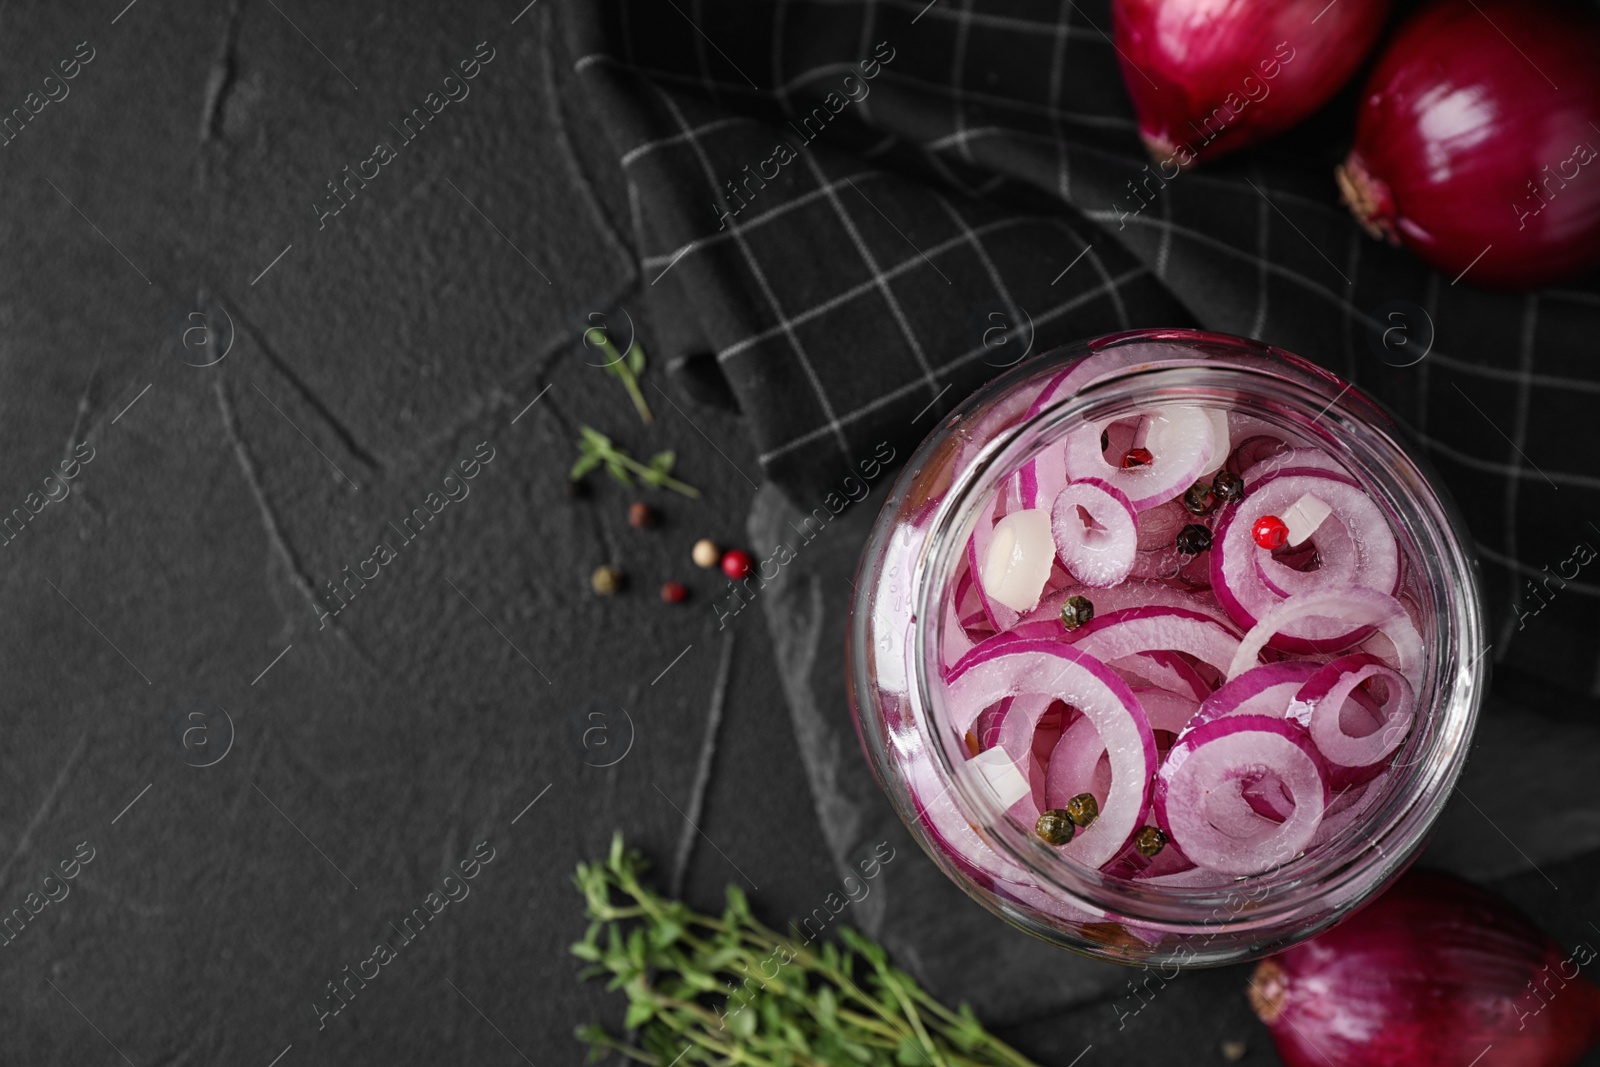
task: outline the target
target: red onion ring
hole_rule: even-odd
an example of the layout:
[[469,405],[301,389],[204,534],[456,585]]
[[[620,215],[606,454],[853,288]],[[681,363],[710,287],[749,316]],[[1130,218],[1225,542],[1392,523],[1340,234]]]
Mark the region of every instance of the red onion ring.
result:
[[1072,576],[1085,585],[1099,589],[1114,586],[1126,580],[1133,565],[1138,539],[1138,516],[1124,492],[1099,479],[1083,479],[1068,484],[1055,498],[1051,513],[1051,528],[1058,556]]
[[[1231,630],[1210,616],[1184,609],[1151,607],[1128,609],[1097,615],[1092,621],[1066,635],[1073,646],[1102,660],[1116,660],[1142,652],[1159,650],[1184,652],[1224,672],[1241,656],[1240,640]],[[1258,650],[1249,653],[1253,662]]]
[[[1166,832],[1196,864],[1223,874],[1255,875],[1292,859],[1309,844],[1319,826],[1329,798],[1325,767],[1304,732],[1281,720],[1262,716],[1228,716],[1194,729],[1175,745],[1157,776],[1153,811]],[[1252,812],[1242,795],[1247,779],[1265,772],[1275,773],[1294,801],[1293,813],[1280,823]]]
[[1347,470],[1333,457],[1321,449],[1305,447],[1296,448],[1284,446],[1282,442],[1273,442],[1279,445],[1278,451],[1267,454],[1239,472],[1247,488],[1271,476],[1297,469],[1302,471],[1317,470],[1327,471],[1350,483],[1355,484]]
[[[1392,594],[1400,579],[1398,542],[1382,512],[1372,500],[1344,476],[1307,468],[1290,468],[1247,487],[1247,497],[1226,511],[1214,531],[1211,564],[1212,590],[1222,606],[1238,625],[1249,627],[1284,600],[1262,578],[1270,574],[1274,585],[1302,594],[1359,583]],[[1307,493],[1315,494],[1334,508],[1323,529],[1334,523],[1344,526],[1347,536],[1319,536],[1316,543],[1324,562],[1317,571],[1297,572],[1262,556],[1268,553],[1254,542],[1252,528],[1260,517],[1280,513]],[[1337,651],[1358,642],[1368,631],[1347,625],[1336,616],[1314,624],[1311,617],[1274,635],[1272,648],[1294,652]]]
[[[1408,734],[1414,717],[1415,695],[1413,688],[1399,673],[1376,657],[1366,653],[1358,653],[1333,660],[1321,668],[1307,680],[1296,698],[1311,705],[1310,733],[1324,760],[1343,767],[1368,767],[1395,753]],[[1347,731],[1344,716],[1347,702],[1358,685],[1370,678],[1381,678],[1386,685],[1388,699],[1378,713],[1376,729],[1363,735],[1353,735]]]
[[1109,464],[1100,448],[1100,435],[1112,422],[1089,423],[1069,434],[1066,440],[1066,466],[1073,479],[1100,478],[1126,495],[1137,512],[1175,498],[1197,480],[1211,456],[1214,444],[1212,424],[1206,410],[1196,407],[1166,407],[1147,413],[1144,446],[1153,454],[1150,463],[1126,468]]
[[1163,650],[1141,652],[1132,656],[1110,661],[1110,665],[1122,675],[1136,691],[1141,687],[1161,688],[1201,703],[1212,692],[1211,687],[1189,663],[1177,654]]
[[[1045,794],[1050,807],[1063,807],[1069,799],[1085,792],[1092,794],[1097,802],[1104,803],[1111,780],[1105,743],[1100,738],[1093,722],[1081,717],[1064,732],[1052,755],[1047,771]],[[1133,689],[1152,730],[1178,734],[1199,707],[1198,702],[1161,689],[1146,687]]]
[[987,654],[975,650],[952,674],[946,693],[951,725],[963,734],[983,708],[1009,695],[1037,694],[1059,699],[1082,712],[1107,744],[1113,780],[1098,819],[1059,851],[1062,855],[1090,867],[1099,867],[1116,855],[1143,822],[1148,806],[1150,785],[1157,762],[1156,744],[1144,711],[1127,685],[1101,660],[1069,645],[1048,640],[1030,640]]
[[1241,714],[1261,715],[1288,720],[1303,727],[1308,714],[1293,714],[1293,706],[1302,688],[1319,671],[1316,665],[1300,661],[1285,661],[1250,668],[1224,684],[1204,699],[1189,725],[1192,729],[1223,717]]
[[1420,684],[1425,652],[1422,639],[1403,604],[1393,597],[1370,589],[1352,587],[1347,589],[1304,594],[1287,598],[1266,613],[1244,637],[1226,673],[1230,680],[1252,667],[1260,653],[1284,627],[1307,618],[1331,618],[1358,628],[1375,627],[1392,642],[1396,666],[1414,691]]

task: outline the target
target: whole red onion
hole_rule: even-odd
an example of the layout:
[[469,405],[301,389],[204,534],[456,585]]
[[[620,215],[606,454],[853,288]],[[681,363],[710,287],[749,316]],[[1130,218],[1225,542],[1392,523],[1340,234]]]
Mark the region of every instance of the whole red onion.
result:
[[1490,287],[1533,288],[1570,276],[1600,261],[1600,22],[1565,4],[1524,0],[1441,0],[1418,13],[1398,31],[1370,77],[1361,105],[1354,147],[1337,175],[1345,201],[1371,233],[1407,247],[1445,274]]
[[1327,101],[1349,78],[1373,44],[1390,8],[1387,0],[1205,0],[1116,0],[1113,6],[1113,38],[1145,144],[1158,164],[1173,159],[1173,171],[1263,140],[1301,121]]
[[1331,931],[1258,964],[1248,993],[1252,1006],[1271,1031],[1280,1057],[1290,1067],[1565,1067],[1577,1061],[1600,1037],[1600,991],[1581,976],[1579,968],[1597,954],[1583,943],[1570,955],[1500,898],[1449,874],[1413,871],[1360,913]]

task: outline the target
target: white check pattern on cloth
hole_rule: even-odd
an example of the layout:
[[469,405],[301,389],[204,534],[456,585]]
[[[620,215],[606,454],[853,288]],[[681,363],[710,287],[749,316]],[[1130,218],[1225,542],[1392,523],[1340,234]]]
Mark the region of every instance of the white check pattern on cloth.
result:
[[[705,340],[748,418],[765,471],[800,500],[818,498],[881,439],[909,448],[933,421],[911,422],[933,397],[944,412],[1012,355],[984,344],[997,314],[1017,341],[1020,314],[1033,321],[1033,351],[1130,326],[1196,325],[1265,339],[1335,369],[1406,421],[1456,499],[1482,552],[1499,662],[1576,689],[1594,691],[1600,654],[1600,566],[1563,582],[1549,580],[1581,541],[1600,548],[1600,468],[1592,430],[1600,373],[1589,338],[1600,332],[1600,288],[1593,279],[1526,297],[1487,293],[1441,278],[1404,253],[1367,241],[1337,202],[1325,159],[1300,158],[1280,144],[1165,181],[1144,161],[1110,41],[1108,0],[1043,6],[1027,0],[925,4],[922,0],[706,0],[673,6],[613,0],[581,13],[562,10],[570,50],[629,182],[645,279],[671,268],[655,292]],[[1373,341],[1389,324],[1378,315],[1393,300],[1421,307],[1436,328],[1431,352],[1418,366],[1390,367]],[[871,91],[836,110],[821,136],[807,142],[791,123],[843,98],[847,74]],[[799,156],[760,184],[742,185],[782,140]],[[730,179],[754,197],[719,230]],[[895,50],[869,83],[856,65],[882,43]]]

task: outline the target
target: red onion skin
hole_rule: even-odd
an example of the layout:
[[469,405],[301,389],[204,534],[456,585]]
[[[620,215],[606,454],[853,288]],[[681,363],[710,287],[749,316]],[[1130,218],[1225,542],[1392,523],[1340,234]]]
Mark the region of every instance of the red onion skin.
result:
[[1165,165],[1163,177],[1174,177],[1178,169],[1259,142],[1298,123],[1319,108],[1348,80],[1376,39],[1390,8],[1390,0],[1341,0],[1331,6],[1324,0],[1116,0],[1113,6],[1113,35],[1122,72],[1138,117],[1140,133],[1155,162]]
[[1253,1007],[1269,1028],[1281,1059],[1291,1067],[1569,1067],[1600,1038],[1600,992],[1578,972],[1580,963],[1595,956],[1581,948],[1571,956],[1499,897],[1443,872],[1412,871],[1362,911],[1337,928],[1258,964],[1248,992]]
[[1337,175],[1346,202],[1371,233],[1407,247],[1445,275],[1488,288],[1535,288],[1570,277],[1600,261],[1600,109],[1600,22],[1571,5],[1523,0],[1439,0],[1402,25],[1375,68],[1363,93],[1353,148]]

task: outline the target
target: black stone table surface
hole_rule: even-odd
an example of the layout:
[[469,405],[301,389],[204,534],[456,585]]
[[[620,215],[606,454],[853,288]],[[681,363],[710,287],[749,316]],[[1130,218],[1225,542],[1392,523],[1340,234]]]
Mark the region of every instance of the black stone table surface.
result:
[[[720,582],[688,561],[697,538],[768,551],[796,506],[761,482],[739,419],[676,390],[662,367],[647,367],[648,427],[578,339],[589,315],[630,316],[648,353],[655,341],[645,291],[618,224],[627,207],[615,177],[586,147],[596,137],[567,71],[548,61],[549,6],[112,2],[0,8],[0,107],[31,114],[0,147],[0,490],[13,523],[0,550],[5,742],[0,748],[0,914],[26,907],[60,863],[81,861],[67,896],[43,905],[0,946],[0,1063],[174,1066],[206,1064],[578,1063],[577,1023],[621,1021],[621,1001],[577,975],[566,948],[584,929],[572,867],[603,852],[616,829],[654,858],[663,884],[706,906],[734,881],[775,921],[817,907],[861,849],[892,840],[897,858],[850,921],[880,936],[942,996],[968,1000],[1041,1063],[1167,1063],[1178,1041],[1195,1062],[1220,1062],[1220,1042],[1245,1041],[1248,1064],[1276,1062],[1233,969],[1183,976],[1131,1020],[1115,1008],[1129,973],[1044,949],[965,902],[887,817],[845,719],[839,666],[848,580],[875,501],[853,507],[803,552],[756,610],[718,619]],[[1480,741],[1525,806],[1555,813],[1502,836],[1473,809],[1453,805],[1434,845],[1438,862],[1479,877],[1519,902],[1565,943],[1600,937],[1600,810],[1564,753],[1596,746],[1595,728],[1531,696],[1491,707]],[[637,454],[671,447],[702,500],[651,492],[661,523],[635,530],[626,511],[641,494],[592,476],[587,497],[564,492],[579,425],[601,426]],[[336,1015],[326,990],[434,893],[444,908]],[[390,124],[464,61],[479,71],[423,134],[408,140]],[[595,597],[589,575],[601,563],[624,568],[624,592]],[[655,589],[670,578],[688,583],[687,604],[663,605]],[[77,69],[41,102],[47,73]]]

